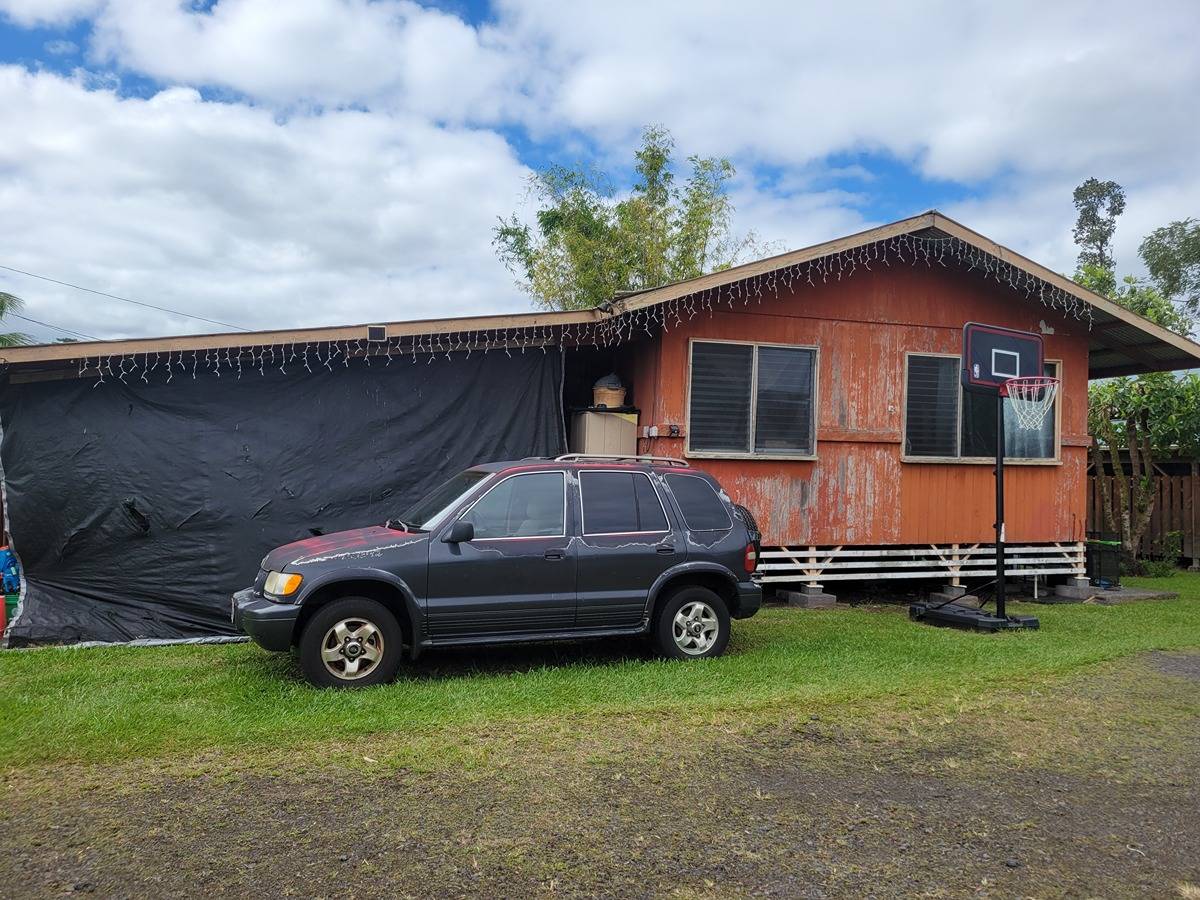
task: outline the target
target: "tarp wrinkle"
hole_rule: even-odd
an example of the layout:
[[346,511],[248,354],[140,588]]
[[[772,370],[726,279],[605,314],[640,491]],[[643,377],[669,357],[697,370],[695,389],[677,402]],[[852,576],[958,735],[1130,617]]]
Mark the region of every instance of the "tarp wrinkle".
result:
[[262,556],[275,546],[306,536],[384,522],[457,470],[479,462],[563,453],[561,388],[563,356],[558,353],[508,355],[492,353],[416,365],[366,366],[360,361],[318,372],[276,371],[235,379],[175,379],[171,384],[106,383],[96,389],[90,379],[0,384],[2,453],[10,529],[24,572],[27,593],[7,636],[13,646],[68,642],[190,638],[231,633],[229,599],[233,592],[252,583]]

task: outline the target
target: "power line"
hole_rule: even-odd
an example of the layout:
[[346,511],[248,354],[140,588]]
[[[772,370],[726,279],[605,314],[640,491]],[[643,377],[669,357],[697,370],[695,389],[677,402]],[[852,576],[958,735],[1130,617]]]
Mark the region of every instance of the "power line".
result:
[[104,297],[156,310],[242,331],[250,331],[245,327],[184,312],[179,310],[156,305],[89,288],[8,266],[0,265],[1,269]]
[[12,317],[71,335],[89,340],[98,341],[102,339],[86,334],[35,319],[16,313],[10,312],[6,314],[5,318]]

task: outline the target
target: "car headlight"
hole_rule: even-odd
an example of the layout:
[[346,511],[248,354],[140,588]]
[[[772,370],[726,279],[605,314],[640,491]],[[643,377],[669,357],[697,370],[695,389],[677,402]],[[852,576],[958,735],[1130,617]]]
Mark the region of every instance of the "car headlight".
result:
[[271,571],[268,574],[264,584],[264,592],[275,596],[284,597],[292,595],[299,587],[303,580],[300,574]]

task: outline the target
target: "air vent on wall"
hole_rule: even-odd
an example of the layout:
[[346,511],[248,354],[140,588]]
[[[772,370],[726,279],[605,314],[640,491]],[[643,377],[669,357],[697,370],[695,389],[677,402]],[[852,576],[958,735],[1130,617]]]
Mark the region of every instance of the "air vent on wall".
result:
[[382,342],[387,340],[387,328],[383,325],[370,325],[368,328],[367,340],[370,342]]

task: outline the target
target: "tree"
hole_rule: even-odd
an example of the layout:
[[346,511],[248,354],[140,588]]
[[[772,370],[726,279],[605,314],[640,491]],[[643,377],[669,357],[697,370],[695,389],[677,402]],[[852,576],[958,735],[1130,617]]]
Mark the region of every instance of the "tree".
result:
[[[1104,476],[1106,460],[1114,475],[1115,499],[1109,491],[1101,491],[1101,509],[1106,530],[1119,536],[1127,566],[1136,571],[1139,546],[1157,500],[1154,459],[1168,453],[1195,456],[1200,450],[1200,378],[1192,374],[1179,379],[1169,373],[1153,373],[1133,378],[1106,379],[1089,385],[1089,426],[1093,467],[1096,476]],[[1090,178],[1074,190],[1074,203],[1079,212],[1073,235],[1081,249],[1075,281],[1159,325],[1187,337],[1195,328],[1196,303],[1178,306],[1173,296],[1187,290],[1189,237],[1187,221],[1156,230],[1142,243],[1141,252],[1154,281],[1126,275],[1118,285],[1111,247],[1117,219],[1125,207],[1125,193],[1118,183]],[[1128,453],[1128,478],[1122,454]]]
[[726,189],[736,170],[728,159],[689,156],[690,174],[682,185],[677,182],[672,160],[675,143],[666,128],[648,127],[635,154],[637,179],[623,199],[606,175],[583,167],[552,166],[530,177],[529,188],[538,205],[533,228],[515,214],[499,220],[493,239],[498,255],[538,306],[551,309],[588,309],[611,300],[621,292],[643,290],[730,267],[748,253],[765,249],[752,232],[738,237],[732,230],[733,205]]
[[[1073,196],[1078,215],[1073,232],[1074,242],[1081,247],[1078,259],[1080,268],[1091,265],[1110,274],[1112,287],[1115,287],[1115,265],[1112,253],[1112,240],[1116,226],[1116,221],[1125,208],[1125,195],[1122,186],[1112,180],[1102,182],[1092,176],[1075,188]],[[1106,294],[1110,291],[1100,291]]]
[[1111,274],[1094,265],[1086,264],[1074,275],[1074,280],[1080,285],[1107,296],[1123,307],[1161,326],[1189,338],[1195,327],[1195,318],[1190,309],[1179,307],[1169,299],[1154,285],[1144,279],[1129,275],[1125,276],[1119,286],[1115,285]]
[[1173,222],[1152,232],[1144,239],[1139,248],[1139,253],[1159,290],[1168,298],[1181,297],[1188,310],[1194,313],[1200,308],[1200,221],[1189,218]]
[[[1105,473],[1105,452],[1114,477],[1116,504],[1108,490],[1101,491],[1102,511],[1107,531],[1119,535],[1124,558],[1131,569],[1136,570],[1139,544],[1153,513],[1157,491],[1154,474],[1154,457],[1163,454],[1176,454],[1194,459],[1200,451],[1200,376],[1190,374],[1180,378],[1161,372],[1130,378],[1115,378],[1093,383],[1089,389],[1089,429],[1093,437],[1091,450],[1094,471],[1098,478]],[[1130,472],[1127,480],[1121,450],[1128,451]]]
[[[0,323],[10,315],[18,312],[23,306],[23,301],[14,295],[0,291]],[[31,343],[30,336],[21,333],[11,332],[9,333],[0,333],[0,347],[18,346]]]

